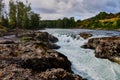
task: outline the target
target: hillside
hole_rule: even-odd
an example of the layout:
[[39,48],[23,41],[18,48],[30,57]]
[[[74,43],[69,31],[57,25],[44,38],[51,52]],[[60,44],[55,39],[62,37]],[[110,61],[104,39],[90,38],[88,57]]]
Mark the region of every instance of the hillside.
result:
[[105,12],[100,12],[99,14],[91,18],[87,19],[86,19],[82,21],[78,20],[80,21],[77,21],[76,25],[80,27],[78,28],[84,28],[97,29],[120,29],[120,13],[113,14],[111,13],[109,14]]

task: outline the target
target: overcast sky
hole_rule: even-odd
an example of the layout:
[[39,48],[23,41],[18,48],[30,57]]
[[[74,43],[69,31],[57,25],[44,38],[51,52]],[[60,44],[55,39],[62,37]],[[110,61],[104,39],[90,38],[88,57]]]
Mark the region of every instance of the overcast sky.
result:
[[[41,15],[42,19],[47,19],[51,20],[52,19],[56,19],[66,17],[72,17],[72,16],[76,18],[77,19],[85,19],[93,16],[102,11],[108,12],[115,13],[120,11],[120,0],[27,0],[32,4],[31,6],[33,10]],[[9,0],[4,0],[6,4],[7,3],[8,3]],[[26,1],[24,0],[18,0],[21,1]]]

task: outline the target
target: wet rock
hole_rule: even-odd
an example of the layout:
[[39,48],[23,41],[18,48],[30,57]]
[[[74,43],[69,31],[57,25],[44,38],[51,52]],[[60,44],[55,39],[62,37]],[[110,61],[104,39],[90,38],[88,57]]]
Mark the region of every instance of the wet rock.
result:
[[119,60],[120,56],[120,42],[115,40],[116,41],[111,41],[107,42],[109,41],[105,42],[104,42],[98,45],[95,50],[95,56],[99,58],[106,58],[110,60],[115,62],[120,63],[120,58]]
[[93,34],[84,32],[79,34],[82,38],[87,39],[90,37],[92,37],[92,35]]
[[111,41],[119,43],[120,37],[103,37],[101,38],[95,38],[89,39],[87,43],[86,43],[81,47],[84,48],[95,49],[98,45],[103,43],[103,42],[107,43],[105,42],[113,42]]
[[81,47],[87,48],[94,49],[95,49],[95,56],[99,58],[109,59],[110,60],[115,62],[120,63],[120,37],[104,37],[100,38],[95,38],[89,39],[88,43],[87,43]]

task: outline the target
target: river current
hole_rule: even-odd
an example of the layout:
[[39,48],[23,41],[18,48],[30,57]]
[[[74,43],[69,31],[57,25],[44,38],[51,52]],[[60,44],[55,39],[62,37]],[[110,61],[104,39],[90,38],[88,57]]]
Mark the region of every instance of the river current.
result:
[[73,70],[75,74],[81,75],[83,77],[88,79],[89,80],[120,80],[120,65],[116,63],[110,61],[106,59],[100,59],[95,57],[94,50],[88,49],[84,49],[79,46],[81,46],[89,40],[87,38],[86,40],[79,36],[78,34],[82,32],[92,33],[94,35],[90,38],[100,37],[115,36],[120,36],[120,32],[116,31],[111,31],[95,30],[79,29],[45,29],[47,30],[42,30],[48,32],[53,35],[57,37],[60,40],[55,44],[57,44],[62,47],[56,51],[58,51],[62,53],[67,56],[70,61],[71,61],[72,65],[72,70]]

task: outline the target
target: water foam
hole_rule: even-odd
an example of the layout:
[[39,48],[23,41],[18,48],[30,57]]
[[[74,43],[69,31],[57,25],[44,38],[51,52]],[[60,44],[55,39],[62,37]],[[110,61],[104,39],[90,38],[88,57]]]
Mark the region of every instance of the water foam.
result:
[[[81,75],[83,77],[88,79],[89,80],[120,80],[120,65],[117,64],[109,61],[110,60],[104,59],[100,59],[95,57],[94,54],[94,50],[80,48],[80,46],[87,42],[89,40],[84,40],[83,38],[78,35],[77,36],[79,30],[75,31],[75,32],[71,30],[61,30],[57,29],[55,30],[45,30],[47,31],[55,36],[60,40],[58,41],[60,42],[56,43],[62,47],[56,51],[58,51],[62,53],[67,56],[70,61],[71,61],[72,65],[72,70],[77,74]],[[99,35],[98,32],[98,30],[94,36],[92,37],[102,37],[106,35],[104,31],[104,33],[99,31]],[[95,33],[95,32],[96,31],[92,32]],[[83,31],[82,29],[81,31]]]

